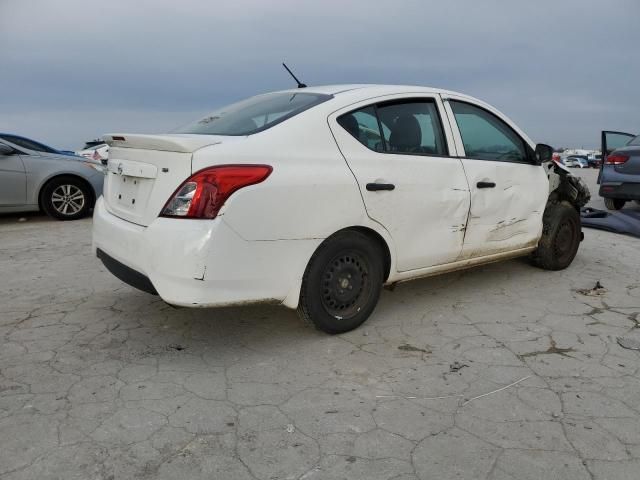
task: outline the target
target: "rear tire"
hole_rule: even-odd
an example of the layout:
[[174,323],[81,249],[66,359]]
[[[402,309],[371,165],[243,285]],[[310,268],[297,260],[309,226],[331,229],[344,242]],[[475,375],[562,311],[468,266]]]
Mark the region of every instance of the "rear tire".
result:
[[581,238],[581,222],[579,214],[571,204],[565,201],[548,205],[543,216],[543,233],[536,250],[532,256],[535,265],[546,270],[559,270],[567,268],[572,262],[577,253]]
[[297,313],[302,319],[311,324],[317,329],[330,334],[344,333],[360,326],[372,313],[379,299],[383,281],[383,262],[384,256],[378,244],[362,233],[355,231],[344,231],[336,234],[324,241],[311,258],[304,274]]
[[605,198],[604,201],[605,205],[608,210],[619,210],[623,208],[626,202],[625,200],[621,199]]
[[88,214],[93,202],[93,194],[90,187],[81,179],[71,176],[61,176],[53,179],[46,184],[41,193],[41,204],[44,211],[51,217],[61,220],[74,220],[82,218]]

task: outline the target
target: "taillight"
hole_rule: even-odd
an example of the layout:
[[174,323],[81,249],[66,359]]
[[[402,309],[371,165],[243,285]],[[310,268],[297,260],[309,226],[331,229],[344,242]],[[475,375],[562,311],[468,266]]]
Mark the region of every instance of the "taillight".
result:
[[220,209],[231,195],[236,191],[244,187],[262,182],[272,173],[272,167],[267,165],[222,165],[203,169],[195,173],[181,184],[168,201],[161,212],[160,216],[169,217],[207,219],[212,219],[216,217]]
[[626,155],[618,154],[611,154],[606,157],[605,164],[613,165],[617,165],[624,164],[630,157]]

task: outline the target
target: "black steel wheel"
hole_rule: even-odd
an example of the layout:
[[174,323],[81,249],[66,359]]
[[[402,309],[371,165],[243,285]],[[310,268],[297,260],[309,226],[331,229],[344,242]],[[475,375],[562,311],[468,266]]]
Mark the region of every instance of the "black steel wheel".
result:
[[554,249],[554,256],[558,264],[569,264],[575,255],[577,250],[576,246],[580,243],[580,226],[569,218],[564,218],[562,222],[558,226],[556,233],[556,237],[551,247]]
[[543,233],[536,250],[532,255],[535,265],[548,270],[560,270],[568,267],[576,256],[582,236],[580,216],[575,208],[566,201],[547,205],[543,218]]
[[359,231],[343,231],[329,238],[321,245],[311,259],[304,274],[298,309],[299,316],[320,330],[332,334],[345,332],[356,328],[368,318],[377,304],[383,281],[383,255],[378,243]]
[[326,312],[335,317],[350,318],[357,314],[360,309],[372,292],[372,288],[367,261],[359,252],[354,250],[343,252],[326,265],[323,275],[323,287],[322,302]]

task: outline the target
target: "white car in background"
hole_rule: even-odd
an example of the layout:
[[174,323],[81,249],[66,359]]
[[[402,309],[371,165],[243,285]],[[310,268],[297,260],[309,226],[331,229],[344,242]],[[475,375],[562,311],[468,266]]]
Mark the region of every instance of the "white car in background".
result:
[[575,168],[589,168],[588,162],[587,159],[581,157],[571,156],[570,156],[565,159],[564,164],[566,167]]
[[111,148],[103,196],[96,203],[93,226],[93,249],[107,268],[120,279],[142,290],[159,295],[170,304],[194,308],[269,301],[298,309],[300,316],[328,334],[356,329],[373,312],[384,285],[530,254],[536,265],[549,270],[564,269],[574,260],[582,236],[578,209],[590,199],[582,181],[551,161],[551,146],[536,145],[504,115],[485,103],[463,94],[425,87],[344,85],[298,89],[257,96],[221,109],[173,133],[164,135],[115,134],[104,136]]
[[102,144],[96,145],[76,152],[75,151],[76,155],[86,158],[88,158],[106,163],[107,159],[108,159],[109,145],[105,143]]

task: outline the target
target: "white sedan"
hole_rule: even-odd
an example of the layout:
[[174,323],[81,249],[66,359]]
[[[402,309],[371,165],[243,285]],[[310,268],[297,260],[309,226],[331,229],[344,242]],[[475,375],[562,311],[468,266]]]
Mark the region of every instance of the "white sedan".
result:
[[383,286],[529,254],[539,267],[553,270],[565,268],[574,260],[582,235],[578,210],[590,197],[582,182],[551,161],[551,147],[535,144],[505,116],[487,104],[466,95],[432,88],[405,86],[345,85],[297,89],[256,96],[219,110],[169,135],[112,134],[104,137],[110,148],[104,194],[94,209],[93,250],[111,272],[130,285],[156,295],[172,305],[195,307],[271,302],[297,309],[303,318],[327,333],[345,332],[357,327],[372,314]]

